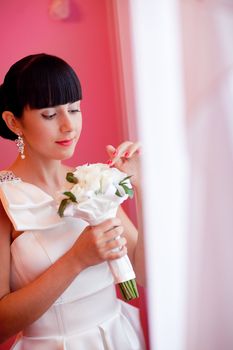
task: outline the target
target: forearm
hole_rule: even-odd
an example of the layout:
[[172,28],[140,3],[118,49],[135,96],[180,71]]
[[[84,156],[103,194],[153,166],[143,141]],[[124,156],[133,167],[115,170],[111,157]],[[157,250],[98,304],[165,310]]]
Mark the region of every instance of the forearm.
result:
[[64,291],[70,284],[81,270],[74,262],[72,251],[69,251],[37,278],[26,286],[19,290],[5,295],[0,301],[0,342],[4,341],[11,336],[17,333],[36,320],[47,311],[47,310]]
[[145,259],[143,230],[142,215],[142,208],[141,181],[140,149],[140,143],[138,142],[125,141],[116,148],[111,145],[107,145],[107,151],[110,157],[109,164],[110,164],[131,177],[132,176],[131,180],[136,196],[137,217],[138,221],[138,238],[135,226],[119,211],[118,212],[119,217],[123,220],[127,237],[127,241],[128,255],[134,267],[137,276],[137,280],[140,284],[145,285],[146,278],[145,273]]
[[140,186],[135,186],[136,202],[137,217],[138,227],[138,236],[137,241],[134,252],[134,266],[137,277],[137,282],[143,286],[145,286],[146,282],[145,260],[145,250],[144,243],[143,222],[143,216],[142,199],[142,195],[141,186],[139,185]]

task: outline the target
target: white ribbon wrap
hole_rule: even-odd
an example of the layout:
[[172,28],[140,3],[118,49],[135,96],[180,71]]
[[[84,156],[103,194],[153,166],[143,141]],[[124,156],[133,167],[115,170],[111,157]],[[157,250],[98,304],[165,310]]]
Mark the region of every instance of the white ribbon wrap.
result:
[[[120,197],[115,196],[114,201],[110,201],[102,197],[98,198],[98,197],[87,199],[86,201],[79,203],[69,203],[64,212],[64,216],[71,216],[79,218],[84,220],[92,226],[97,225],[107,220],[116,216],[116,213],[119,206],[124,200],[128,198],[128,195]],[[130,280],[136,277],[130,261],[127,255],[122,257],[114,260],[108,261],[109,267],[112,273],[114,280],[116,284]]]

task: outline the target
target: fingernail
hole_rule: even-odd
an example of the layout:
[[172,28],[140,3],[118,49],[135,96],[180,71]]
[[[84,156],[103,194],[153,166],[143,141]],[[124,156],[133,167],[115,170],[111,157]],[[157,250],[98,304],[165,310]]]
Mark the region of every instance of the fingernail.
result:
[[124,155],[125,158],[128,158],[129,156],[129,152],[125,152]]
[[110,159],[110,160],[107,161],[107,164],[110,165],[114,162]]

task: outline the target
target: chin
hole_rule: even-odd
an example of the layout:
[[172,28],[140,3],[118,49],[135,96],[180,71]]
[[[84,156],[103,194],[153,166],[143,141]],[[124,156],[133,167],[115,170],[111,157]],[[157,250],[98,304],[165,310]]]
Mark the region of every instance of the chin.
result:
[[63,160],[61,161],[66,160],[67,160],[71,158],[74,154],[74,149],[72,149],[72,150],[64,152],[61,156],[60,154],[59,160]]
[[70,156],[62,157],[61,157],[57,160],[64,161],[69,160],[72,156],[71,154]]

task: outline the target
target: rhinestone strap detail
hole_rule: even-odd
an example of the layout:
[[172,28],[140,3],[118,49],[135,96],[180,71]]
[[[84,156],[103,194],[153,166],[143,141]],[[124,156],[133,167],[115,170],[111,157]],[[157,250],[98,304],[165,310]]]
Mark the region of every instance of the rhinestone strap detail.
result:
[[10,182],[16,183],[21,181],[21,179],[15,176],[13,172],[9,171],[4,171],[0,172],[0,184]]

